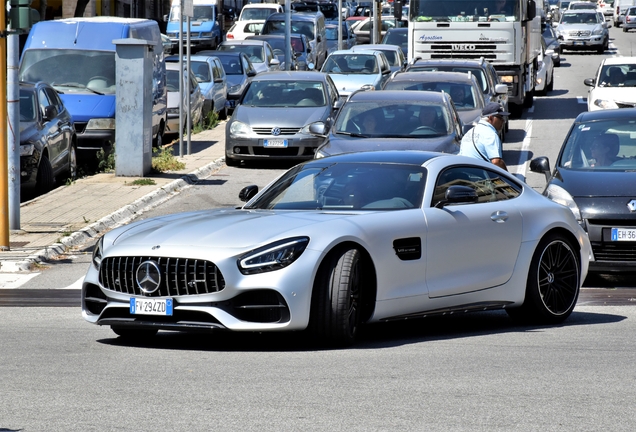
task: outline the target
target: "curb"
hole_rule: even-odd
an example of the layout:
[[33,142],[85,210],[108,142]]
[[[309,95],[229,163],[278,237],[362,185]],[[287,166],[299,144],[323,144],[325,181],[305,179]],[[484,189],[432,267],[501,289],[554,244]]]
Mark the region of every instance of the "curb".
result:
[[3,260],[0,264],[0,270],[4,273],[12,273],[31,270],[34,264],[44,262],[55,258],[64,253],[70,248],[81,246],[89,241],[97,238],[106,231],[129,222],[140,212],[161,204],[185,188],[193,185],[220,169],[226,159],[222,157],[165,185],[91,224],[73,233],[57,243],[35,252],[24,259],[18,260]]

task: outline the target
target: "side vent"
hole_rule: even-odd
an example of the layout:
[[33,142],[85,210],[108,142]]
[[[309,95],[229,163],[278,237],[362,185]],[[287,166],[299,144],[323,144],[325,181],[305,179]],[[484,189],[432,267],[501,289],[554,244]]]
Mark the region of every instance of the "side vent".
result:
[[412,237],[410,238],[396,239],[393,243],[393,247],[398,258],[405,261],[410,260],[417,260],[421,258],[421,239],[418,237]]

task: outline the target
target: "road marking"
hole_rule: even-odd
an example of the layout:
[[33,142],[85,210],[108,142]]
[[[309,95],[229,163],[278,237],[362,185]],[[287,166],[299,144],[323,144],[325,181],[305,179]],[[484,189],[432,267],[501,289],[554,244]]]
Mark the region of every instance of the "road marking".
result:
[[20,287],[31,279],[39,275],[41,273],[28,273],[24,274],[18,273],[0,273],[0,288],[9,289],[14,289]]
[[577,96],[577,101],[579,104],[583,104],[587,105],[587,98],[582,96]]
[[528,116],[524,130],[525,134],[519,154],[519,160],[515,174],[519,177],[525,181],[527,169],[530,162],[528,158],[532,132],[533,121],[534,105],[527,110]]
[[77,280],[77,281],[70,285],[66,287],[59,289],[81,289],[84,279],[84,275]]

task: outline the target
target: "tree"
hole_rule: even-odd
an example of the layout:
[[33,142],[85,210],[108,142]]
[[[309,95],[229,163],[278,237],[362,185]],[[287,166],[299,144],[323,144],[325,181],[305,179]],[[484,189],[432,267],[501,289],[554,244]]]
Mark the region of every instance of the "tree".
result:
[[84,15],[85,9],[88,4],[90,0],[78,0],[76,6],[74,14],[74,17],[81,17]]

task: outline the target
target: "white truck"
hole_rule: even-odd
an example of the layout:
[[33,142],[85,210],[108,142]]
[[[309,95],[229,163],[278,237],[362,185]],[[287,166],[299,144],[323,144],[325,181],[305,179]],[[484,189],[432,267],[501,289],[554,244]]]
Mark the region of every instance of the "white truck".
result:
[[523,107],[532,107],[538,64],[538,57],[541,47],[541,19],[536,9],[543,6],[543,0],[410,0],[408,32],[408,57],[410,62],[417,58],[428,59],[444,58],[473,59],[484,58],[493,64],[503,83],[507,84],[509,92],[509,107],[515,115],[519,116]]

